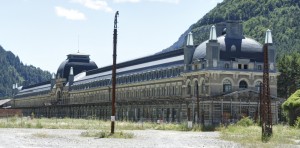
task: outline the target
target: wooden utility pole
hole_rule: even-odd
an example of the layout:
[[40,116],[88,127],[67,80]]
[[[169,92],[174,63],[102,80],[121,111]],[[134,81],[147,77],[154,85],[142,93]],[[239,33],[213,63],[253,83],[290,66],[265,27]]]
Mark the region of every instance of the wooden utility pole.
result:
[[117,17],[119,16],[119,12],[118,11],[115,13],[114,26],[113,43],[113,58],[112,75],[112,108],[111,125],[111,134],[114,134],[115,124],[115,116],[116,110],[115,105],[116,107],[115,98],[116,82],[116,59],[117,53],[116,55],[117,45]]

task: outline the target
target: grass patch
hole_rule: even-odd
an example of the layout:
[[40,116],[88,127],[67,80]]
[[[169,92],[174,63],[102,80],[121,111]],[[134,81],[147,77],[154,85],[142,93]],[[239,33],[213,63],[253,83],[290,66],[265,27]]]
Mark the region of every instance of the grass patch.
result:
[[130,139],[134,137],[134,134],[133,133],[129,133],[121,131],[120,132],[116,132],[113,134],[109,133],[111,132],[105,131],[98,131],[92,130],[88,130],[86,131],[81,133],[80,136],[87,137],[91,137],[106,138],[117,138],[126,139]]
[[226,128],[227,127],[222,127],[221,130],[221,138],[225,140],[233,141],[241,144],[246,147],[273,147],[277,147],[284,144],[289,144],[293,145],[298,143],[295,141],[300,139],[300,129],[293,127],[282,125],[277,125],[273,126],[273,134],[272,136],[267,143],[262,142],[261,137],[261,127],[256,125],[248,126],[230,125]]
[[[0,118],[0,128],[33,128],[56,129],[81,129],[86,130],[90,129],[101,130],[105,131],[110,129],[111,125],[111,121],[96,120],[95,118],[85,119],[60,118],[34,118],[32,119],[28,117],[13,117],[9,118]],[[165,130],[188,131],[216,131],[215,127],[211,126],[202,126],[198,124],[194,124],[192,128],[188,128],[187,122],[179,123],[162,123],[158,124],[153,122],[135,122],[117,121],[116,126],[117,130],[121,131],[126,130],[143,130],[148,129],[161,130]]]
[[54,135],[50,135],[46,133],[36,133],[32,134],[33,137],[42,138],[55,138],[58,137]]

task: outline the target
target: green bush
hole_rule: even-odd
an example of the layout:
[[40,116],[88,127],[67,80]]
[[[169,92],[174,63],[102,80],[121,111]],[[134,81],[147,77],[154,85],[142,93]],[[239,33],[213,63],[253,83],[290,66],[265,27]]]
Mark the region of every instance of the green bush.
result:
[[300,117],[297,117],[297,120],[295,122],[295,126],[296,128],[300,128]]
[[206,126],[201,126],[201,131],[205,132],[209,132],[217,130],[215,129],[217,128],[213,125],[204,125]]
[[17,120],[18,116],[15,116],[10,118],[10,122],[11,122],[15,123]]
[[36,128],[43,128],[43,124],[42,126],[41,122],[38,121],[36,124]]
[[31,123],[26,123],[25,127],[26,125],[26,128],[31,128],[32,127]]
[[81,133],[80,135],[84,137],[92,137],[107,138],[114,138],[129,139],[134,137],[134,134],[132,133],[126,133],[122,131],[118,132],[116,132],[113,134],[109,133],[111,132],[105,131],[98,131],[92,130],[88,130],[86,131]]
[[297,115],[295,113],[296,109],[300,107],[300,90],[297,91],[293,94],[282,104],[282,108],[284,112],[284,113],[286,116],[290,125],[294,125],[295,123],[295,119],[296,121]]
[[236,123],[238,126],[242,126],[246,127],[254,125],[254,124],[253,120],[248,117],[244,117]]

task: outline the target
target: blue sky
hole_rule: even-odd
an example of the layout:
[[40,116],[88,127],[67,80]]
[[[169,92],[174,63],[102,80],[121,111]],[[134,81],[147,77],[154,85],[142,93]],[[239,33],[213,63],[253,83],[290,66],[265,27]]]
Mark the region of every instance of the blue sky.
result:
[[55,73],[59,65],[65,59],[67,54],[73,53],[77,52],[79,39],[79,48],[80,52],[90,54],[92,60],[96,62],[99,67],[110,65],[112,61],[113,23],[115,11],[119,10],[120,14],[118,27],[118,53],[117,62],[125,61],[153,54],[172,45],[189,26],[196,22],[219,3],[224,0],[4,0],[0,1],[0,16],[1,20],[0,35],[0,45],[5,49],[10,51],[19,56],[22,62],[28,65],[33,65]]

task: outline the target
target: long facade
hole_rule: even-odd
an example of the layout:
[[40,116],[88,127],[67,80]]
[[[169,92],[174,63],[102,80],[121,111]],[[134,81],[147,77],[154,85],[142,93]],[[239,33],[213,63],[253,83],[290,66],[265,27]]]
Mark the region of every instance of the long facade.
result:
[[[228,21],[226,25],[222,25],[212,26],[209,39],[197,46],[193,44],[193,37],[191,33],[187,36],[187,43],[184,48],[152,55],[117,64],[116,115],[116,120],[146,121],[181,122],[188,121],[201,122],[205,124],[217,124],[230,122],[234,122],[244,116],[249,116],[254,119],[258,119],[260,107],[259,95],[263,72],[263,58],[262,45],[253,39],[248,38],[243,35],[241,22],[232,21]],[[11,104],[15,108],[22,109],[24,114],[29,115],[33,113],[37,116],[50,117],[93,118],[105,119],[110,119],[111,113],[111,66],[97,68],[97,65],[89,59],[89,55],[78,53],[68,55],[68,58],[60,65],[56,75],[48,82],[37,84],[32,86],[22,87],[15,96]],[[276,101],[277,91],[277,74],[275,56],[275,48],[272,43],[269,45],[270,85],[272,100],[272,116],[275,123],[278,121],[278,102]],[[226,34],[223,33],[217,30],[224,30],[226,27]]]

